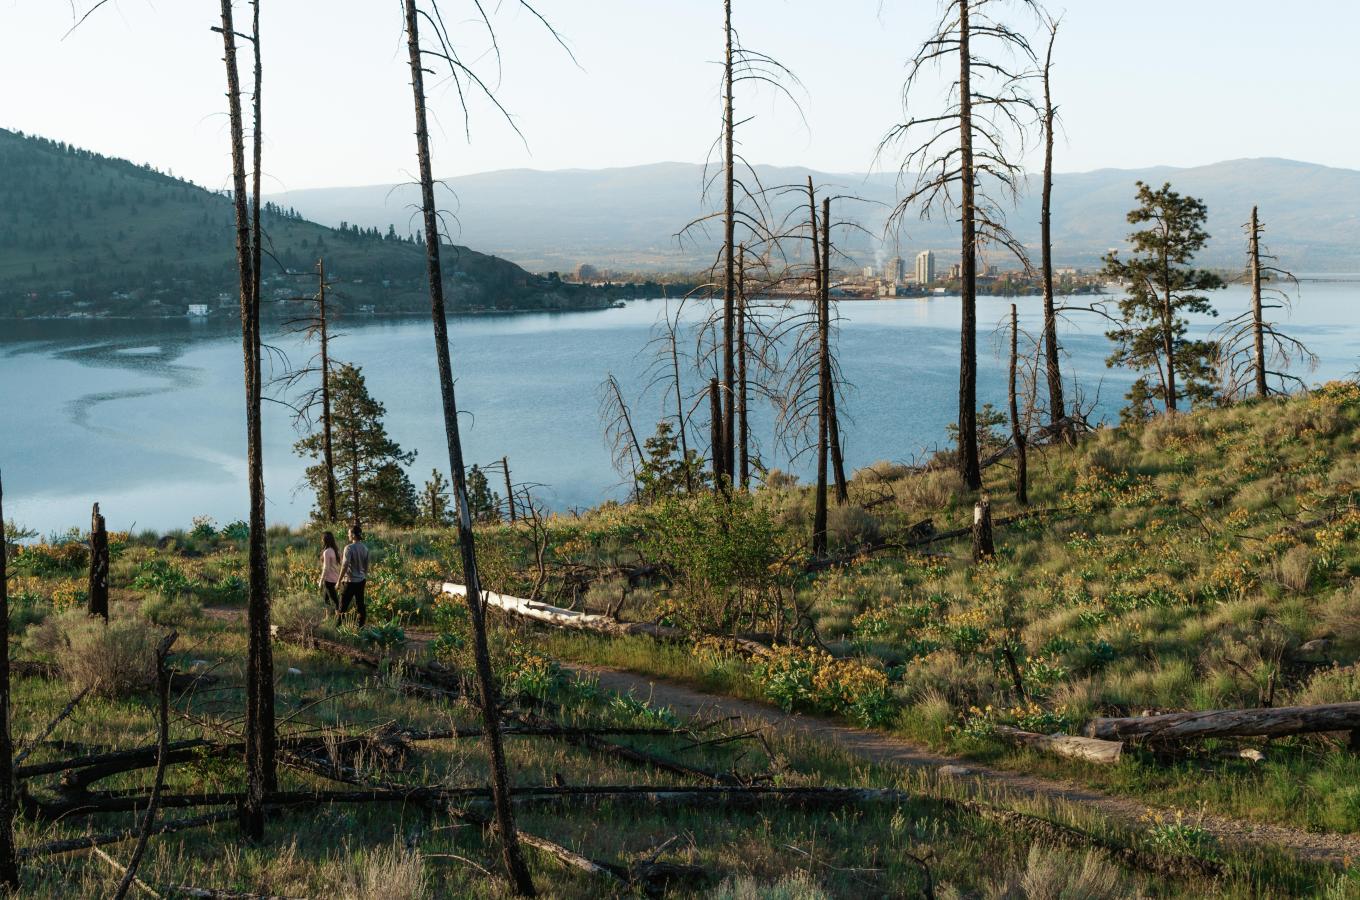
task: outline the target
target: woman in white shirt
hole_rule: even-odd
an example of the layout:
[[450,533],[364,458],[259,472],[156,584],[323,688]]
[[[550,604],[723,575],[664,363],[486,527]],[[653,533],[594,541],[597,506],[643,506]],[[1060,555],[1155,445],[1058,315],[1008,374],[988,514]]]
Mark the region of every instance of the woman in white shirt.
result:
[[323,590],[323,598],[338,616],[340,612],[340,602],[337,587],[340,577],[339,551],[333,532],[325,531],[322,537],[323,542],[322,565],[320,584]]

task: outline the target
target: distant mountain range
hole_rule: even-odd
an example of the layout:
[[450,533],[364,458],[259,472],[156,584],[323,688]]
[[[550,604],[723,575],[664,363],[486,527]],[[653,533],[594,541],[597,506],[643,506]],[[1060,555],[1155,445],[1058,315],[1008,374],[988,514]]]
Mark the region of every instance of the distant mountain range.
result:
[[[0,128],[0,315],[26,316],[65,313],[136,315],[179,315],[191,304],[233,306],[236,301],[234,213],[230,198],[145,166]],[[268,298],[280,299],[314,291],[311,274],[319,256],[325,258],[338,304],[387,312],[428,310],[424,249],[392,231],[353,226],[340,230],[309,221],[294,211],[270,203],[263,218],[268,244]],[[515,263],[461,247],[447,247],[444,252],[449,300],[454,310],[570,308],[608,304],[598,293],[531,275]],[[285,269],[299,277],[280,276]]]
[[[568,270],[582,262],[621,270],[660,271],[689,270],[708,265],[717,250],[718,228],[681,243],[675,235],[688,222],[716,208],[717,191],[703,199],[704,167],[694,164],[668,162],[624,168],[548,171],[512,169],[446,179],[441,196],[460,226],[459,239],[536,271]],[[1241,228],[1254,204],[1259,205],[1269,248],[1294,272],[1360,272],[1360,172],[1282,159],[1236,159],[1194,168],[1161,167],[1057,174],[1054,186],[1054,242],[1059,264],[1094,266],[1108,249],[1124,244],[1137,179],[1158,185],[1169,180],[1175,190],[1204,199],[1208,206],[1211,241],[1200,261],[1210,266],[1235,267],[1242,263],[1246,243]],[[412,186],[375,185],[290,191],[270,198],[322,223],[396,229],[402,235],[417,227],[411,213],[418,195]],[[897,176],[829,173],[758,165],[755,169],[763,185],[800,184],[809,176],[868,202],[842,205],[841,215],[858,221],[878,235],[898,195]],[[914,214],[907,216],[898,242],[885,247],[863,236],[846,236],[845,243],[862,264],[932,248],[945,260],[957,257],[956,223],[944,220],[922,221]],[[1037,249],[1039,204],[1036,181],[1007,218],[1023,243]]]

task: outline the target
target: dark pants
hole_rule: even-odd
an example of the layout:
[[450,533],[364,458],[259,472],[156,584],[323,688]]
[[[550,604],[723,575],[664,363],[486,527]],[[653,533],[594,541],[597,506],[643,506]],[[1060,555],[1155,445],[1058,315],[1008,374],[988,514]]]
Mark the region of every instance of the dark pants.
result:
[[338,615],[340,611],[340,599],[337,590],[337,583],[323,581],[322,585],[323,589],[323,599],[332,610]]
[[342,587],[339,612],[342,619],[353,603],[357,609],[358,625],[361,629],[366,624],[365,581],[344,582]]

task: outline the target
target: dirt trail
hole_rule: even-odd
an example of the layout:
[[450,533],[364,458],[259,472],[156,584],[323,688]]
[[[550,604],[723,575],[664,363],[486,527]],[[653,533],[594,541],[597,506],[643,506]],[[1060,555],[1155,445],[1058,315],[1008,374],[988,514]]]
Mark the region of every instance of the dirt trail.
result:
[[[946,765],[965,767],[969,772],[957,779],[980,800],[993,799],[998,790],[1016,795],[1076,803],[1095,810],[1116,824],[1138,827],[1146,815],[1168,810],[1070,783],[991,768],[966,759],[939,754],[888,734],[863,730],[819,718],[785,713],[772,706],[703,692],[689,687],[626,671],[587,665],[563,664],[572,671],[597,678],[602,689],[621,694],[632,693],[685,716],[738,717],[749,725],[765,726],[784,734],[795,733],[833,746],[872,763],[934,770]],[[1342,864],[1348,859],[1360,859],[1360,835],[1309,832],[1287,827],[1208,815],[1201,824],[1226,845],[1276,848],[1310,861]]]

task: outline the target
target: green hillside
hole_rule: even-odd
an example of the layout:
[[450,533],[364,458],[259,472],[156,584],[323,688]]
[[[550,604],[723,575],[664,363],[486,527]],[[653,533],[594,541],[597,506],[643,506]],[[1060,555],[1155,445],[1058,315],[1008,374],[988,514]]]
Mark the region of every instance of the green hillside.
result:
[[[235,302],[233,213],[230,198],[153,169],[56,142],[0,129],[0,314],[26,316],[79,312],[125,315],[180,315],[190,303],[229,306]],[[317,259],[324,257],[340,303],[355,307],[372,306],[375,312],[413,312],[427,308],[423,253],[408,234],[346,226],[334,230],[305,220],[294,212],[269,203],[263,220],[272,261],[266,261],[266,299],[282,299],[306,291]],[[578,308],[603,305],[598,297],[528,273],[511,262],[450,245],[445,252],[450,303],[456,310]]]

